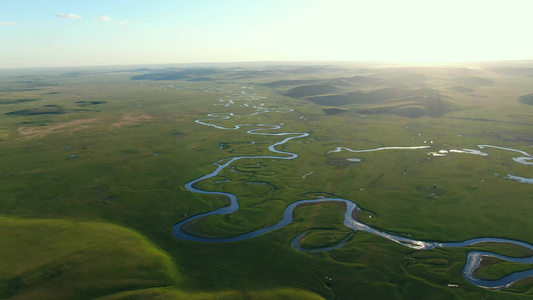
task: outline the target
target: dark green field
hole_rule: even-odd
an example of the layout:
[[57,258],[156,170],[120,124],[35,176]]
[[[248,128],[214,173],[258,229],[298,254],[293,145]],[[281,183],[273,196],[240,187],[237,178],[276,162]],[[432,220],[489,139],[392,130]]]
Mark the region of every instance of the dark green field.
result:
[[[490,290],[475,286],[461,276],[468,250],[482,250],[520,258],[533,255],[529,249],[508,244],[486,243],[468,247],[414,250],[366,232],[357,232],[344,247],[327,252],[309,253],[295,251],[290,242],[303,231],[311,230],[300,245],[309,249],[332,246],[354,232],[343,225],[345,204],[325,203],[297,207],[293,224],[252,239],[231,243],[204,243],[179,240],[172,235],[173,225],[189,217],[223,207],[230,202],[224,197],[189,192],[184,184],[215,170],[214,161],[237,156],[275,155],[267,148],[284,137],[246,133],[254,125],[228,131],[194,122],[210,113],[233,113],[232,118],[207,121],[226,128],[244,124],[277,124],[283,128],[266,132],[308,132],[310,136],[293,140],[276,149],[299,154],[295,160],[241,159],[216,177],[198,183],[199,189],[232,193],[239,197],[240,210],[232,214],[206,217],[186,226],[190,233],[215,237],[230,237],[277,224],[289,203],[321,196],[349,199],[363,208],[358,220],[380,230],[420,240],[452,242],[481,237],[507,238],[533,244],[533,184],[509,179],[509,175],[533,180],[533,166],[512,160],[522,154],[495,148],[478,149],[477,145],[493,145],[533,153],[533,62],[514,64],[497,63],[452,67],[431,67],[332,65],[278,65],[151,68],[120,67],[64,69],[0,70],[0,299],[478,299],[521,299],[533,297],[533,278],[523,279],[503,290]],[[533,266],[488,259],[475,274],[490,281]],[[430,146],[424,149],[354,153],[346,151],[327,153],[339,147],[361,150],[392,146]],[[431,156],[430,151],[479,149],[489,156],[448,152],[446,156]],[[270,109],[255,116],[256,106]]]

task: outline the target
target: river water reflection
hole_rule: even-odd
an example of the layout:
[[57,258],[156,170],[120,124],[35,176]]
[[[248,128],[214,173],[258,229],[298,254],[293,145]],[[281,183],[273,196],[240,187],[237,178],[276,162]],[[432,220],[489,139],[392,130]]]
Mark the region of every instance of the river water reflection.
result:
[[[304,232],[293,239],[292,246],[299,251],[310,252],[330,251],[341,247],[349,242],[351,235],[358,231],[362,231],[374,234],[413,249],[455,248],[490,242],[495,243],[509,243],[529,249],[533,252],[533,245],[520,241],[498,238],[487,237],[470,239],[462,242],[435,242],[414,240],[403,236],[387,233],[371,227],[357,220],[352,217],[353,211],[361,209],[355,203],[347,199],[337,198],[326,198],[301,200],[290,204],[286,208],[282,219],[277,224],[240,235],[228,238],[219,238],[194,235],[183,230],[185,225],[195,220],[213,215],[224,215],[236,212],[240,208],[237,196],[233,194],[219,191],[210,191],[198,189],[194,187],[196,183],[219,175],[221,171],[228,167],[237,160],[262,158],[288,160],[297,158],[298,154],[279,150],[275,148],[292,140],[307,137],[309,133],[298,133],[290,132],[272,133],[263,131],[281,129],[281,125],[253,124],[242,124],[231,127],[224,127],[210,123],[211,121],[231,118],[234,114],[209,114],[210,119],[202,119],[196,120],[197,123],[223,130],[233,130],[251,126],[256,127],[246,132],[250,134],[285,137],[281,140],[269,146],[268,150],[277,155],[239,156],[220,160],[214,164],[218,167],[213,171],[184,185],[188,190],[195,193],[225,196],[230,199],[230,205],[211,211],[192,216],[176,224],[173,229],[173,233],[176,238],[184,240],[208,243],[223,243],[236,242],[256,237],[284,227],[292,223],[294,209],[300,205],[328,202],[343,202],[346,206],[344,217],[344,225],[355,232],[332,247],[316,249],[306,249],[300,246],[300,241],[308,232]],[[533,276],[533,269],[513,273],[497,280],[481,280],[475,276],[474,272],[479,265],[483,257],[495,257],[503,260],[527,264],[533,263],[533,256],[522,258],[509,257],[490,252],[476,251],[468,251],[467,260],[462,272],[465,279],[478,286],[493,289],[501,289],[509,286],[518,280]],[[431,146],[414,146],[412,147],[387,147],[364,150],[354,150],[344,147],[339,147],[327,153],[338,152],[345,150],[352,152],[366,152],[386,150],[404,150],[425,149]],[[531,164],[532,156],[526,152],[514,149],[488,145],[479,145],[479,149],[494,148],[521,153],[524,157],[515,158],[516,163]],[[528,179],[520,177],[516,178],[508,177],[515,180]],[[465,151],[459,153],[473,153],[473,151]],[[264,107],[261,112],[267,112]]]

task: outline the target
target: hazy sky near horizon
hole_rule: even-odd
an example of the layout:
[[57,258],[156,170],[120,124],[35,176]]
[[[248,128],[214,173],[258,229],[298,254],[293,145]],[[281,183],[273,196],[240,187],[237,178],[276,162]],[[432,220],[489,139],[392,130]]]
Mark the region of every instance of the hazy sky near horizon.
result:
[[449,0],[443,1],[421,0],[247,0],[213,0],[175,1],[153,0],[149,1],[131,0],[0,0],[0,68],[23,67],[108,65],[207,62],[276,61],[290,60],[303,61],[353,60],[358,61],[371,60],[409,62],[435,62],[522,59],[533,59],[533,46],[531,18],[533,0]]

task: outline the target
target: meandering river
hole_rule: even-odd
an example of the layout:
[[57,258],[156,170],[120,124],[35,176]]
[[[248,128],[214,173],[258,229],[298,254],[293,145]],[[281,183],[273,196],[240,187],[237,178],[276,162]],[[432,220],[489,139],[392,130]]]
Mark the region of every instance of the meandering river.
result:
[[[284,137],[281,141],[272,144],[268,148],[274,155],[246,156],[239,156],[223,159],[215,162],[216,169],[212,172],[190,182],[185,185],[188,190],[195,193],[225,196],[230,199],[230,205],[211,211],[192,216],[176,224],[173,229],[173,233],[176,238],[184,240],[209,243],[234,242],[256,237],[281,228],[292,223],[294,209],[303,204],[309,204],[327,202],[340,202],[346,204],[346,210],[344,216],[344,225],[355,232],[362,231],[374,234],[410,248],[419,249],[428,249],[450,247],[455,248],[490,242],[495,243],[507,243],[517,245],[533,251],[533,245],[521,241],[499,238],[486,237],[470,239],[462,242],[435,242],[414,240],[406,237],[387,233],[371,227],[353,218],[352,213],[356,210],[360,210],[357,204],[348,199],[336,198],[329,198],[301,200],[288,205],[281,220],[277,224],[240,235],[228,238],[220,238],[197,236],[184,231],[183,227],[192,221],[212,215],[225,215],[233,213],[240,209],[237,196],[233,194],[219,191],[210,191],[198,189],[194,187],[196,183],[217,176],[226,168],[238,160],[262,158],[288,160],[297,158],[298,154],[279,150],[275,148],[292,140],[307,137],[310,133],[284,132],[273,133],[269,131],[281,129],[281,125],[255,124],[240,124],[233,127],[225,127],[213,124],[212,121],[228,119],[236,115],[229,114],[214,113],[207,115],[211,118],[195,120],[199,124],[225,130],[235,130],[245,127],[255,127],[246,131],[250,134]],[[465,279],[478,286],[491,289],[501,289],[509,286],[518,280],[533,276],[533,269],[513,273],[497,280],[483,280],[476,277],[474,272],[484,257],[495,257],[503,260],[529,264],[533,263],[533,256],[522,258],[509,257],[490,252],[478,251],[468,251],[467,260],[462,272]],[[292,244],[295,249],[306,252],[328,251],[342,247],[349,241],[351,235],[333,246],[319,249],[306,249],[300,246],[300,241],[308,232],[304,232],[293,240]],[[428,148],[431,146],[415,146],[413,147],[387,147],[363,150],[354,150],[344,147],[339,147],[327,153],[338,152],[344,150],[355,152],[365,152],[385,150],[422,149]],[[493,147],[503,150],[518,152],[525,156],[513,159],[519,163],[532,165],[533,156],[524,151],[509,148],[487,145],[478,145],[481,149]],[[519,177],[513,179],[509,173],[508,178],[520,181],[530,179]],[[251,115],[269,111],[261,106],[261,110]],[[466,150],[464,153],[473,153]]]

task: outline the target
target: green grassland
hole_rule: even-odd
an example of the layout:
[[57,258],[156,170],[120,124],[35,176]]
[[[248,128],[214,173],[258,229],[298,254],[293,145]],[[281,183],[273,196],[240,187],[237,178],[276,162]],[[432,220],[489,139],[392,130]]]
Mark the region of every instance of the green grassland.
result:
[[142,289],[157,286],[168,286],[180,281],[180,276],[170,256],[141,235],[131,230],[106,223],[90,221],[74,221],[51,219],[28,219],[13,217],[1,217],[2,267],[0,278],[2,298],[25,299],[89,298],[116,293],[117,291]]
[[[191,193],[183,185],[214,170],[217,160],[242,155],[273,155],[267,147],[282,138],[246,133],[253,125],[229,131],[194,123],[198,119],[208,119],[207,113],[235,113],[230,119],[208,121],[227,128],[240,124],[282,124],[283,129],[265,132],[310,132],[310,137],[292,140],[277,149],[299,154],[295,160],[249,159],[237,161],[214,178],[200,182],[196,188],[237,194],[241,209],[233,214],[206,217],[186,226],[185,230],[201,235],[228,237],[273,225],[280,220],[287,205],[299,200],[324,196],[351,199],[363,209],[359,221],[382,230],[428,241],[460,241],[477,237],[501,237],[532,243],[533,186],[504,178],[508,173],[532,179],[533,169],[512,160],[518,153],[490,148],[482,150],[490,156],[452,153],[445,157],[432,157],[427,152],[456,149],[477,149],[477,145],[488,144],[533,152],[533,110],[530,100],[533,78],[489,64],[475,68],[415,67],[364,68],[316,66],[267,66],[260,68],[198,68],[140,69],[116,73],[117,69],[39,70],[22,74],[0,74],[0,202],[1,228],[0,297],[18,299],[73,298],[134,299],[322,299],[519,299],[533,296],[533,284],[529,278],[501,291],[486,290],[471,284],[460,275],[469,250],[484,250],[517,257],[532,255],[520,247],[488,243],[456,249],[413,250],[365,232],[357,232],[344,247],[329,252],[303,253],[291,248],[292,239],[309,229],[301,244],[304,248],[319,248],[333,245],[353,232],[342,225],[345,206],[336,202],[302,206],[295,210],[293,224],[259,237],[234,243],[201,243],[178,240],[172,234],[173,225],[189,217],[228,205],[227,198]],[[481,278],[499,277],[529,266],[493,261],[477,271]],[[327,153],[339,146],[355,149],[429,145],[430,149]],[[272,111],[251,116],[261,102]],[[349,162],[347,158],[360,158],[361,162]]]

